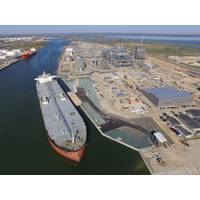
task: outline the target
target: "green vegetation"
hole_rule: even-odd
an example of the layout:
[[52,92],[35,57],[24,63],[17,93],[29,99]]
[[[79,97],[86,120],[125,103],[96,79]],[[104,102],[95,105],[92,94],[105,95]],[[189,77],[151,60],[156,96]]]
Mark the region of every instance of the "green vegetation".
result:
[[12,49],[11,50],[16,48],[17,49],[22,49],[26,51],[26,50],[30,50],[30,48],[34,48],[38,49],[42,47],[46,42],[47,41],[34,41],[26,42],[16,41],[18,42],[13,42],[8,48],[8,49]]
[[200,138],[200,136],[196,135],[194,135],[190,138],[185,138],[181,139],[181,141],[186,142],[192,140],[199,140]]
[[158,47],[156,46],[155,48],[153,45],[150,47],[147,46],[146,50],[147,54],[154,56],[162,56],[167,57],[172,55],[179,56],[192,56],[199,55],[200,53],[200,49],[196,48],[180,46],[170,45],[161,45]]
[[[199,56],[200,54],[200,48],[189,47],[183,46],[172,45],[162,44],[144,44],[145,50],[146,48],[146,53],[151,56],[156,56],[167,57],[172,55],[177,56]],[[130,48],[128,49],[133,49],[133,43],[125,43],[125,47]]]

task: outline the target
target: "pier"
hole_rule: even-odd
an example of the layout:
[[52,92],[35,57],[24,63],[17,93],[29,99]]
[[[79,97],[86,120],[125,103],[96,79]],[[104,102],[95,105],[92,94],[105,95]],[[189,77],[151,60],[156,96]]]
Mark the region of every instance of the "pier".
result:
[[81,101],[77,96],[76,94],[72,92],[69,92],[67,93],[70,98],[76,106],[80,106],[82,102]]
[[0,70],[2,70],[14,64],[15,64],[15,63],[20,61],[20,59],[13,59],[15,60],[7,61],[7,62],[0,65]]

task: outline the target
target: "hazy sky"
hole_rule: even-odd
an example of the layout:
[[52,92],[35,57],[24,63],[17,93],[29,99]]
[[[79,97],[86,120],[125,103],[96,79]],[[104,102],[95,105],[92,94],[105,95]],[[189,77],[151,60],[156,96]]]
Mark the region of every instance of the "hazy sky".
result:
[[183,25],[179,26],[173,25],[163,25],[165,26],[157,25],[140,25],[142,26],[134,25],[10,25],[6,26],[4,25],[0,25],[0,34],[33,34],[42,33],[40,34],[49,33],[102,33],[154,33],[159,33],[164,34],[162,33],[181,34],[200,34],[200,26],[193,26],[191,25],[187,26]]

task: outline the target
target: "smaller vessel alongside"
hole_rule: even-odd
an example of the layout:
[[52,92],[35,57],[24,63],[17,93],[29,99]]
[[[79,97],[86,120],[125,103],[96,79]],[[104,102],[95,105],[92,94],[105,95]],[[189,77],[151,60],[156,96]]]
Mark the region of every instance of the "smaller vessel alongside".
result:
[[30,51],[25,51],[21,56],[22,59],[26,59],[36,54],[37,52],[36,48],[31,48]]
[[79,162],[84,152],[86,140],[86,135],[87,135],[85,123],[80,115],[68,97],[64,92],[58,83],[55,76],[48,74],[42,73],[44,74],[39,76],[35,80],[37,81],[36,84],[38,99],[39,97],[40,106],[49,142],[54,150],[61,155],[74,161]]

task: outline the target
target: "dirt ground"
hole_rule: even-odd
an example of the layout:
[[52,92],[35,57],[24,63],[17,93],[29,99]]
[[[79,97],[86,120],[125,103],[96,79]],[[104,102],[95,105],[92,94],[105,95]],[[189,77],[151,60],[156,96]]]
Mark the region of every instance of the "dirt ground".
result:
[[[152,147],[141,150],[140,153],[152,174],[172,174],[170,175],[178,174],[183,175],[196,174],[200,174],[200,161],[199,157],[200,153],[200,140],[192,140],[187,142],[190,146],[188,147],[181,144],[174,144],[167,148],[163,147],[161,147],[154,149]],[[156,154],[161,156],[163,162],[159,165],[155,158]]]

